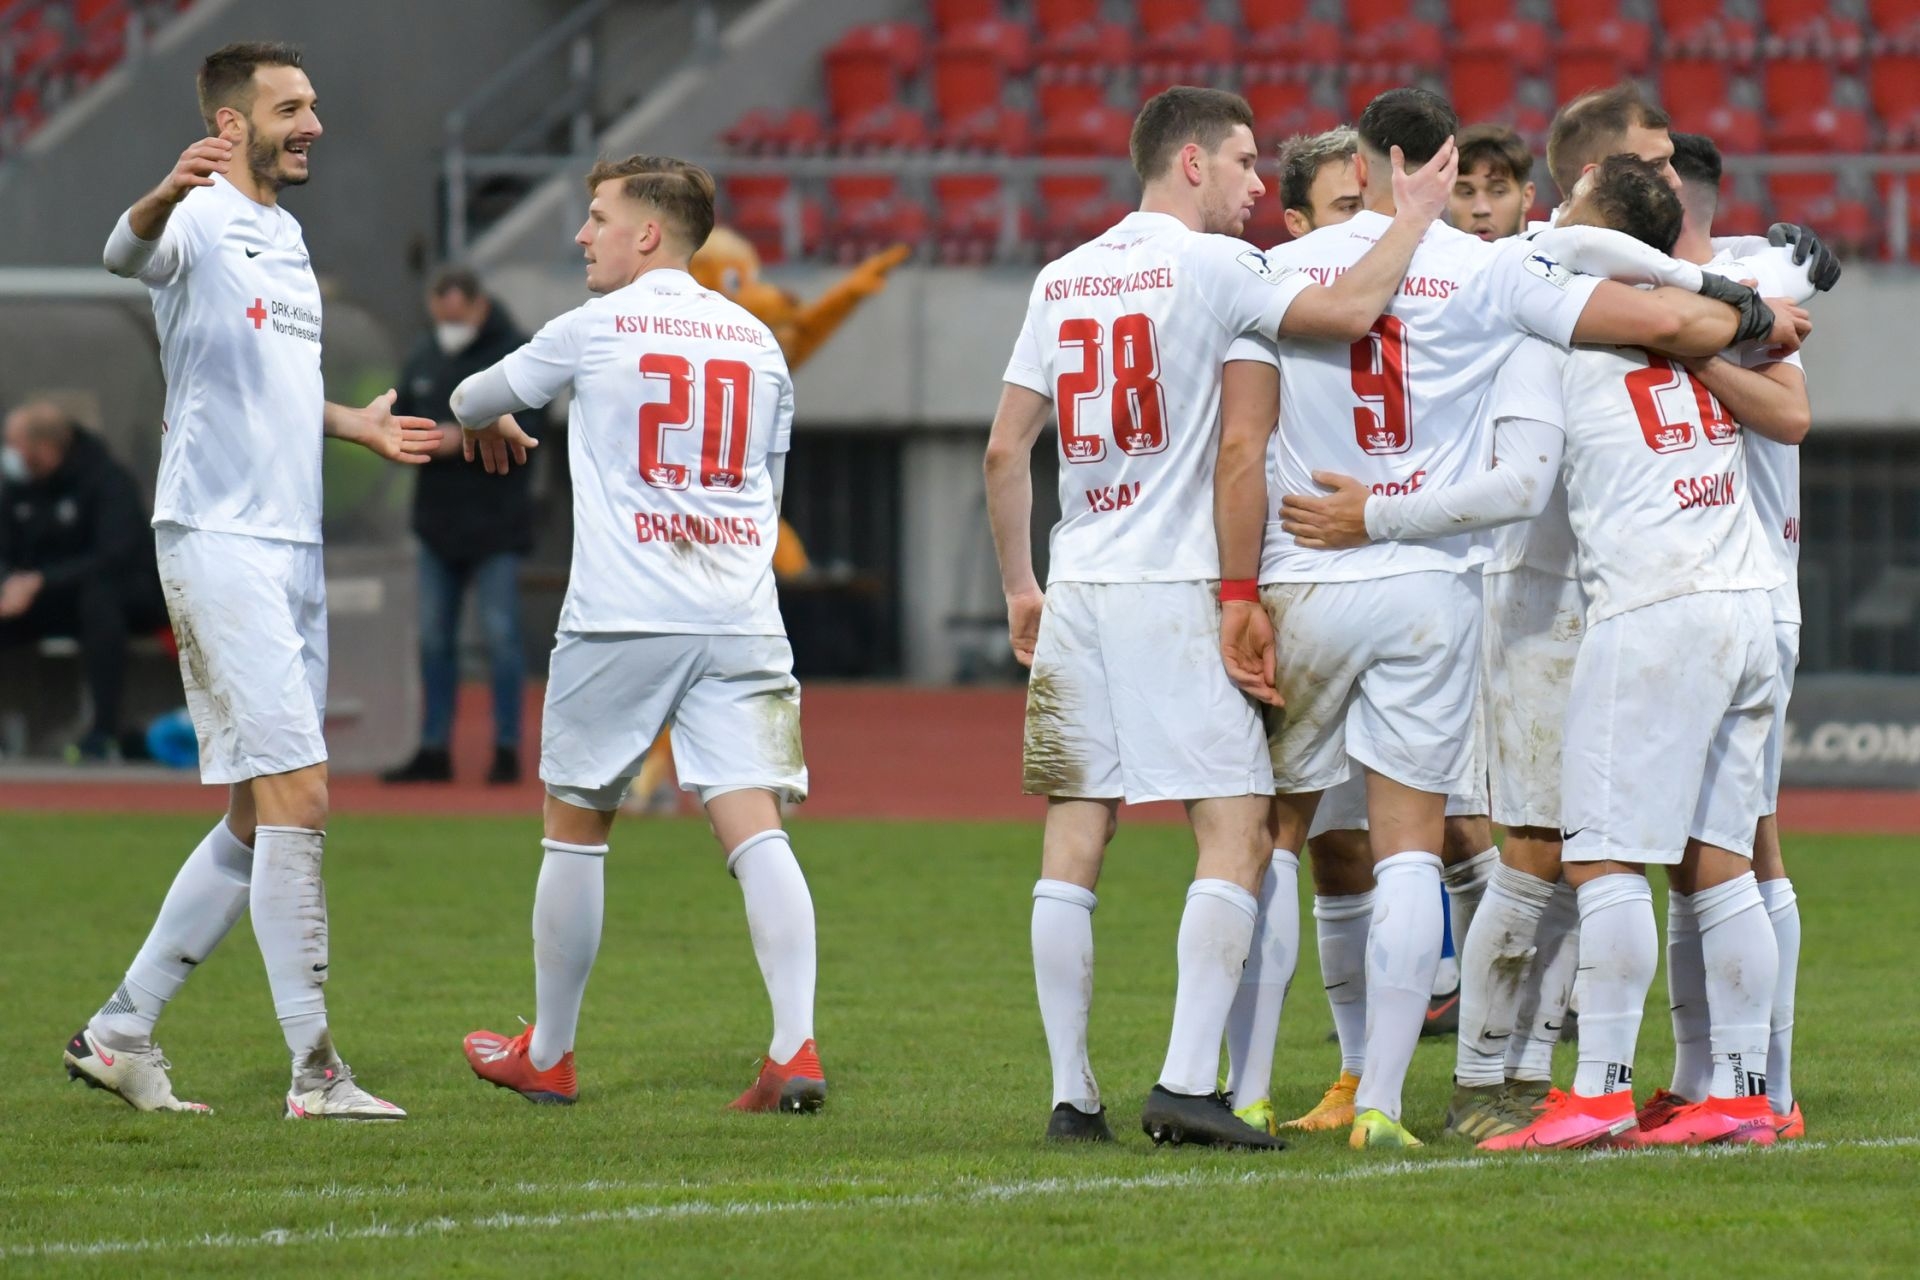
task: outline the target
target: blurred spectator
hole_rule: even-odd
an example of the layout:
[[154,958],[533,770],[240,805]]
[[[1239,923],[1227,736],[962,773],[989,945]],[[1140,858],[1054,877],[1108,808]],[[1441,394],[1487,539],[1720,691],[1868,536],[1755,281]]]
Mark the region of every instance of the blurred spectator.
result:
[[420,746],[412,760],[382,776],[388,782],[434,782],[451,780],[450,742],[458,685],[458,629],[467,588],[474,590],[489,660],[495,749],[487,780],[492,784],[518,782],[524,663],[520,632],[519,567],[534,542],[530,469],[518,466],[502,478],[462,459],[461,431],[449,409],[450,395],[463,379],[492,365],[528,340],[468,268],[451,266],[439,269],[430,280],[425,304],[434,326],[417,344],[402,369],[394,412],[433,418],[444,426],[436,459],[417,470],[412,526],[420,542],[420,635],[424,706]]
[[135,479],[96,435],[75,423],[55,401],[40,397],[16,407],[5,419],[0,456],[0,650],[57,636],[78,640],[93,720],[70,754],[90,761],[118,755],[119,717],[130,633],[164,628],[167,618],[147,512]]

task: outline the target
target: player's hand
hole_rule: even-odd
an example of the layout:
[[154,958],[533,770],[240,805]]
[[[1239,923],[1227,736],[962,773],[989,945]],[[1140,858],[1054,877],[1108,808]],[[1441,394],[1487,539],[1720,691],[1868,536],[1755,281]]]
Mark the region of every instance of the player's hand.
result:
[[213,186],[213,173],[228,173],[234,145],[224,138],[210,137],[197,141],[183,152],[173,169],[160,185],[159,194],[170,203],[179,203],[193,188]]
[[10,619],[22,615],[30,609],[42,586],[44,579],[40,573],[32,571],[23,571],[10,574],[0,581],[0,619]]
[[1274,674],[1276,645],[1271,620],[1263,605],[1256,602],[1236,600],[1221,602],[1221,653],[1223,664],[1231,680],[1245,694],[1264,704],[1277,707],[1285,705],[1277,687]]
[[1773,298],[1765,300],[1774,317],[1774,326],[1767,340],[1770,346],[1782,355],[1790,354],[1799,349],[1813,328],[1811,314],[1786,298]]
[[1037,588],[1007,596],[1008,626],[1011,646],[1016,659],[1023,667],[1032,668],[1039,627],[1044,607],[1044,593]]
[[1458,173],[1458,154],[1453,137],[1449,137],[1440,150],[1425,166],[1410,174],[1404,171],[1404,154],[1398,146],[1391,148],[1392,189],[1397,212],[1408,213],[1431,222],[1443,216]]
[[1769,243],[1777,247],[1793,246],[1793,265],[1806,267],[1810,283],[1820,292],[1830,291],[1838,282],[1842,273],[1841,263],[1809,227],[1779,221],[1771,226],[1768,235]]
[[431,419],[393,414],[392,408],[398,393],[390,388],[360,411],[361,429],[356,435],[357,441],[378,455],[390,461],[413,465],[423,464],[430,460],[439,443],[440,431],[438,424]]
[[527,465],[528,451],[538,447],[538,441],[525,432],[511,415],[503,415],[487,426],[463,431],[463,454],[467,462],[473,461],[477,452],[486,471],[493,474],[508,474],[511,464]]
[[1313,549],[1345,549],[1367,545],[1372,541],[1366,528],[1365,509],[1370,493],[1368,486],[1352,477],[1337,473],[1315,471],[1312,480],[1332,492],[1325,495],[1285,495],[1281,507],[1281,526],[1301,546]]

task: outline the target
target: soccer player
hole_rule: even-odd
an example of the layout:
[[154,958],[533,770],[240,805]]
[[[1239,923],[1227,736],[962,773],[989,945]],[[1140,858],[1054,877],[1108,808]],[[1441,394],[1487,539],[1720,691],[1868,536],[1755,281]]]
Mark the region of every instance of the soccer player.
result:
[[[1791,1054],[1800,930],[1797,902],[1783,862],[1776,816],[1786,713],[1798,660],[1801,619],[1797,582],[1800,523],[1798,446],[1811,425],[1810,403],[1799,353],[1784,356],[1759,348],[1687,363],[1690,374],[1720,401],[1744,430],[1747,491],[1767,540],[1783,563],[1784,579],[1770,594],[1779,676],[1763,759],[1761,816],[1754,835],[1753,870],[1773,928],[1779,960],[1771,1014],[1766,1086],[1778,1138],[1803,1137],[1804,1121],[1791,1087]],[[1700,925],[1692,896],[1674,891],[1668,897],[1668,981],[1677,1057],[1671,1089],[1657,1091],[1641,1111],[1640,1130],[1649,1136],[1680,1119],[1679,1108],[1707,1099],[1711,1083],[1712,1049]],[[1768,250],[1757,237],[1739,238],[1717,253],[1712,231],[1722,173],[1720,153],[1709,138],[1675,132],[1673,164],[1680,178],[1685,221],[1674,255],[1735,279],[1760,279],[1770,292],[1785,292],[1796,285],[1781,249]],[[1837,281],[1837,263],[1826,287]]]
[[1547,149],[1548,171],[1562,200],[1548,221],[1557,224],[1583,174],[1611,155],[1631,154],[1654,165],[1664,179],[1677,190],[1680,182],[1672,167],[1673,144],[1670,135],[1671,119],[1664,110],[1646,99],[1636,82],[1627,81],[1610,88],[1591,91],[1562,106],[1550,125]]
[[815,918],[808,886],[781,823],[781,801],[803,801],[808,781],[801,750],[799,689],[776,597],[772,564],[781,487],[794,410],[791,375],[772,332],[737,304],[698,285],[687,268],[714,225],[714,183],[707,171],[672,157],[636,156],[596,165],[586,177],[590,211],[579,233],[592,300],[552,320],[525,346],[457,387],[451,406],[489,470],[523,460],[532,443],[507,414],[539,408],[570,387],[569,444],[575,515],[575,553],[544,705],[541,776],[546,788],[542,863],[533,908],[537,1022],[513,1037],[481,1029],[465,1037],[465,1054],[477,1076],[536,1102],[572,1104],[578,1093],[573,1051],[580,1007],[601,937],[607,843],[620,803],[662,726],[669,723],[679,785],[698,794],[744,901],[750,934],[773,1010],[773,1036],[754,1083],[730,1105],[735,1111],[814,1111],[828,1093],[814,1038]]
[[1448,220],[1452,226],[1490,242],[1522,233],[1537,191],[1531,177],[1535,157],[1524,139],[1508,126],[1481,123],[1464,129],[1459,139],[1460,171],[1450,198]]
[[1290,236],[1298,238],[1321,226],[1347,221],[1361,209],[1361,194],[1353,163],[1359,139],[1351,126],[1342,125],[1318,134],[1292,136],[1279,147],[1280,187],[1284,223]]
[[[1235,1117],[1214,1082],[1227,1014],[1247,963],[1261,898],[1292,894],[1298,864],[1271,867],[1266,815],[1273,783],[1256,710],[1220,671],[1210,486],[1221,419],[1272,420],[1272,397],[1250,401],[1221,396],[1222,362],[1236,336],[1282,332],[1350,342],[1374,323],[1451,184],[1452,147],[1444,138],[1423,171],[1394,178],[1403,213],[1380,226],[1380,243],[1329,287],[1269,262],[1236,236],[1261,194],[1250,107],[1238,95],[1182,85],[1150,99],[1135,121],[1129,152],[1144,189],[1140,210],[1041,271],[1008,368],[985,459],[987,497],[1017,660],[1030,667],[1023,788],[1050,798],[1032,924],[1037,987],[1055,1080],[1051,1138],[1110,1139],[1085,1044],[1091,992],[1094,891],[1119,801],[1180,800],[1188,806],[1199,854],[1177,941],[1179,975],[1169,1053],[1141,1117],[1154,1140],[1274,1148],[1279,1142]],[[1048,589],[1042,594],[1031,560],[1031,448],[1057,409],[1063,518],[1052,531]],[[1296,956],[1265,951],[1254,961],[1283,989]]]
[[289,1118],[399,1119],[406,1113],[360,1088],[334,1048],[323,991],[329,968],[327,912],[321,869],[328,800],[323,732],[327,660],[320,518],[322,436],[351,439],[392,460],[424,463],[438,434],[432,421],[391,415],[392,390],[362,410],[324,402],[321,373],[321,297],[298,222],[279,204],[282,190],[309,181],[311,147],[323,131],[299,49],[286,44],[232,44],[209,54],[198,72],[198,100],[209,137],[188,147],[165,179],[121,216],[103,252],[108,270],[146,283],[152,297],[167,388],[154,516],[159,562],[206,783],[230,785],[228,810],[179,870],[150,934],[112,997],[70,1041],[64,1056],[70,1075],[117,1094],[139,1110],[207,1110],[176,1098],[152,1029],[165,1006],[243,912],[249,911],[293,1068],[284,1114]]
[[[1222,657],[1240,688],[1276,707],[1268,726],[1278,794],[1278,848],[1294,850],[1311,825],[1320,792],[1349,776],[1350,760],[1365,769],[1376,884],[1367,965],[1366,1063],[1355,1099],[1354,1147],[1417,1143],[1399,1122],[1401,1087],[1426,1010],[1440,949],[1439,894],[1444,798],[1467,782],[1481,638],[1477,543],[1471,537],[1329,554],[1297,547],[1273,518],[1258,484],[1232,481],[1275,440],[1268,486],[1284,494],[1314,492],[1317,473],[1346,469],[1381,491],[1445,483],[1484,467],[1491,445],[1483,395],[1493,373],[1529,331],[1563,344],[1575,339],[1648,342],[1680,354],[1710,354],[1740,335],[1793,334],[1748,290],[1738,290],[1745,310],[1672,289],[1646,292],[1568,272],[1550,256],[1517,242],[1491,244],[1444,226],[1430,229],[1386,315],[1351,348],[1280,344],[1280,435],[1223,425],[1219,498],[1221,571],[1229,599],[1258,574],[1265,610],[1224,605]],[[1358,166],[1369,212],[1274,251],[1280,261],[1316,275],[1336,274],[1378,235],[1396,206],[1385,187],[1390,146],[1418,162],[1442,145],[1457,125],[1446,101],[1421,89],[1396,89],[1375,98],[1361,118]],[[1248,355],[1228,367],[1227,390],[1241,377],[1273,383],[1274,370]],[[1393,576],[1391,591],[1373,584]]]
[[[1467,528],[1482,528],[1491,522],[1539,515],[1548,505],[1548,494],[1557,492],[1554,483],[1569,430],[1557,412],[1550,416],[1533,415],[1528,399],[1513,396],[1513,404],[1502,398],[1496,406],[1496,452],[1500,458],[1496,468],[1454,486],[1391,499],[1361,498],[1366,514],[1356,531],[1350,506],[1332,533],[1324,520],[1291,519],[1287,527],[1302,531],[1302,542],[1313,538],[1313,545],[1350,545],[1350,534],[1363,539],[1369,532],[1392,537],[1420,537]],[[1579,181],[1574,199],[1553,236],[1569,236],[1575,226],[1611,226],[1630,232],[1656,248],[1669,249],[1680,224],[1680,205],[1655,167],[1631,155],[1612,156]],[[1628,1095],[1626,1124],[1609,1111],[1605,1125],[1566,1115],[1559,1102],[1509,1125],[1491,1126],[1491,1115],[1482,1115],[1483,1146],[1493,1151],[1536,1142],[1550,1146],[1575,1146],[1612,1139],[1636,1127]],[[1669,426],[1660,391],[1671,390],[1658,378],[1635,378],[1620,394],[1610,385],[1611,372],[1602,369],[1597,380],[1566,380],[1583,391],[1577,422],[1610,416],[1602,412],[1609,399],[1626,399],[1639,415],[1652,415],[1643,429],[1652,448],[1673,451],[1690,447],[1680,429]],[[1595,451],[1581,455],[1569,440],[1569,487],[1581,484],[1577,463],[1582,457],[1597,469],[1585,479],[1592,508],[1586,512],[1586,528],[1602,528],[1605,536],[1627,542],[1630,535],[1618,531],[1637,526],[1620,512],[1622,505],[1637,511],[1635,490],[1622,499],[1619,490],[1606,487],[1621,463],[1614,454]],[[1716,403],[1702,390],[1692,395],[1694,414],[1709,424],[1700,434],[1719,445],[1738,445],[1731,422],[1722,422]],[[1612,750],[1613,736],[1576,739],[1569,728],[1567,767],[1569,778],[1592,752]],[[1629,769],[1650,774],[1665,770],[1666,757],[1657,764],[1621,761],[1619,772],[1609,766],[1605,787],[1629,787],[1618,775]],[[1619,1039],[1619,1013],[1607,993],[1597,997],[1604,1012],[1603,1040]],[[1588,535],[1582,535],[1579,560],[1583,579],[1592,585],[1597,570]],[[1724,1122],[1716,1114],[1708,1125],[1697,1126],[1697,1116],[1682,1115],[1686,1128],[1724,1137]],[[1635,353],[1643,373],[1677,368],[1668,361]],[[1716,1044],[1742,1032],[1723,1024],[1738,1018],[1738,1006],[1732,1016],[1715,1020]],[[1314,509],[1324,517],[1330,504],[1304,498],[1287,508],[1295,514]],[[1572,358],[1573,363],[1598,363],[1594,357],[1614,358],[1616,353],[1579,349]],[[1523,943],[1500,959],[1515,970],[1527,959]],[[1481,921],[1500,921],[1501,904],[1491,904]],[[1690,500],[1692,481],[1673,492],[1684,504]],[[1611,699],[1614,691],[1607,684],[1593,689],[1597,699]],[[1697,273],[1697,269],[1674,263],[1671,276]],[[1589,711],[1576,703],[1570,724],[1578,723]],[[1585,661],[1584,655],[1576,661],[1576,698]],[[1680,1139],[1672,1134],[1648,1135],[1654,1143]],[[1554,1125],[1543,1129],[1547,1113],[1559,1113]],[[1715,495],[1729,499],[1733,489],[1715,489]],[[1686,573],[1675,571],[1671,580],[1686,583]],[[1574,506],[1574,528],[1580,528],[1580,509]],[[1508,1140],[1518,1129],[1531,1136]],[[1728,1052],[1740,1053],[1738,1037]],[[1677,537],[1686,537],[1691,530],[1682,527]],[[1720,943],[1738,935],[1738,931],[1721,937]],[[1693,503],[1681,509],[1692,510],[1704,503]],[[1586,802],[1594,805],[1594,794],[1587,794]],[[1692,874],[1692,863],[1679,874]],[[1691,570],[1693,564],[1682,564],[1679,570]],[[1597,974],[1606,967],[1590,965]],[[1575,805],[1569,790],[1569,811]],[[1606,602],[1596,598],[1596,610]],[[1534,904],[1534,920],[1541,905]],[[1678,841],[1673,860],[1678,863]],[[1608,1103],[1619,1112],[1619,1103]]]

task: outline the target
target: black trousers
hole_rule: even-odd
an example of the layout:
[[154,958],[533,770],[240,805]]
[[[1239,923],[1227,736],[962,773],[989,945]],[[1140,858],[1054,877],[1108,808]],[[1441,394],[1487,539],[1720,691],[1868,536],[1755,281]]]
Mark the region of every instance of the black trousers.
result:
[[93,716],[91,731],[117,737],[130,634],[157,629],[167,623],[166,605],[157,580],[104,577],[56,587],[43,587],[25,614],[0,621],[0,650],[53,637],[66,637],[79,641],[83,674],[91,700]]

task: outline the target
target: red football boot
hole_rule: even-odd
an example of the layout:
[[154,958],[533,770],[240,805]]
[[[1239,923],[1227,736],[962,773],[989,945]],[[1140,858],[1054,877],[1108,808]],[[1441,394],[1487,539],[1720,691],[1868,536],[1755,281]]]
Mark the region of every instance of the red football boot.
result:
[[817,1110],[826,1100],[827,1087],[814,1039],[807,1039],[786,1063],[776,1063],[769,1057],[764,1057],[755,1083],[729,1105],[730,1110],[746,1112],[811,1112]]
[[464,1039],[465,1056],[476,1075],[487,1082],[515,1091],[534,1103],[570,1105],[578,1098],[573,1052],[569,1051],[555,1064],[544,1070],[535,1069],[529,1057],[530,1043],[534,1029],[530,1024],[518,1035],[510,1038],[488,1030],[475,1031]]

